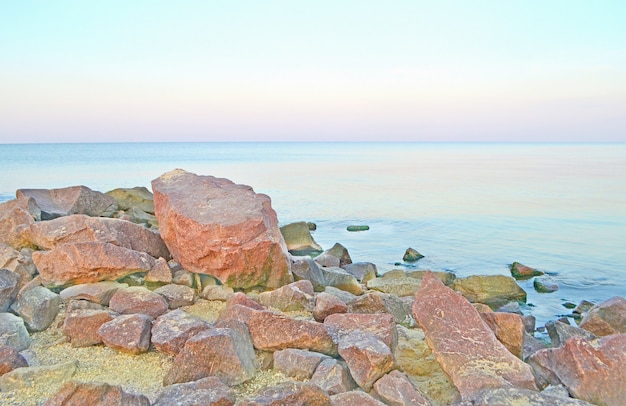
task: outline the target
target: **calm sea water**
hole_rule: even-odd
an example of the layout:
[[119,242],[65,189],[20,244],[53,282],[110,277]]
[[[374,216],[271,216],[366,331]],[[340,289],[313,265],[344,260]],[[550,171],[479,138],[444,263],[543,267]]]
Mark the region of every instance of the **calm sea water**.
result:
[[[326,249],[339,241],[348,248],[354,261],[374,261],[382,272],[395,268],[406,248],[413,247],[426,256],[416,264],[417,269],[449,270],[462,277],[474,274],[509,274],[508,264],[518,261],[551,274],[561,287],[555,294],[534,293],[531,280],[519,283],[529,294],[527,313],[534,314],[540,324],[568,312],[561,306],[564,301],[600,301],[626,293],[626,144],[437,144],[315,143],[147,143],[142,144],[68,144],[0,145],[0,201],[12,198],[17,188],[54,188],[83,184],[95,190],[106,191],[119,187],[150,186],[151,180],[174,168],[182,168],[195,173],[228,178],[270,195],[281,224],[303,220],[317,222],[318,228],[313,237]],[[368,224],[370,231],[354,233],[345,231],[349,224]]]

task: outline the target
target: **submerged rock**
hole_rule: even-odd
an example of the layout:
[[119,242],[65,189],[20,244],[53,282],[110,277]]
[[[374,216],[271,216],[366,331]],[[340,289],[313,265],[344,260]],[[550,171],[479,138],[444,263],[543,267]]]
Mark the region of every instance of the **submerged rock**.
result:
[[403,256],[403,261],[411,263],[411,262],[415,262],[424,257],[424,255],[423,255],[416,250],[412,248],[408,248]]
[[514,262],[509,266],[511,274],[515,279],[519,280],[533,278],[531,277],[544,275],[544,272],[535,269],[522,264],[518,262]]
[[557,291],[559,288],[558,284],[550,278],[541,277],[533,279],[533,286],[535,290],[539,293],[551,293]]

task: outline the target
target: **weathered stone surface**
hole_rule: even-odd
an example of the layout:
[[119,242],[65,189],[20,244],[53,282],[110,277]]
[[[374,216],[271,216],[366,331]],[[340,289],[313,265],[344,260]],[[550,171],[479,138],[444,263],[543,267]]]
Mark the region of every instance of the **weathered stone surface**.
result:
[[[15,273],[18,277],[18,289],[20,289],[26,284],[32,280],[37,271],[35,266],[32,262],[32,251],[27,248],[23,248],[20,252],[3,243],[0,243],[0,269],[6,269]],[[3,301],[0,298],[0,303]]]
[[86,243],[64,244],[48,252],[41,251],[33,252],[33,260],[39,271],[42,285],[49,287],[59,287],[84,283],[90,283],[108,280],[115,280],[136,272],[148,272],[154,265],[155,259],[147,254],[114,245],[109,243],[85,242]]
[[238,406],[331,406],[330,397],[318,387],[312,384],[295,382],[290,382],[267,388],[250,400],[245,400],[238,403]]
[[243,329],[221,328],[214,328],[199,333],[188,339],[183,348],[176,357],[171,368],[164,377],[164,385],[193,381],[210,376],[216,376],[229,386],[240,384],[252,378],[256,372],[256,359],[250,336]]
[[17,368],[23,367],[27,367],[28,364],[24,357],[17,352],[14,348],[4,345],[0,345],[0,376],[1,376]]
[[344,266],[352,263],[352,261],[348,251],[343,245],[339,243],[335,243],[331,248],[325,251],[322,255],[327,254],[339,259],[339,268]]
[[326,286],[323,291],[326,293],[330,294],[338,298],[346,304],[358,297],[357,296],[349,292],[341,290],[331,286]]
[[394,365],[393,355],[389,347],[373,333],[356,330],[339,340],[338,351],[340,355],[346,362],[352,377],[359,386],[367,391],[371,390],[374,383],[381,377],[390,371]]
[[416,250],[412,248],[408,248],[403,256],[403,261],[408,262],[415,262],[424,257],[424,255],[423,255]]
[[302,257],[292,256],[291,259],[291,269],[296,281],[301,280],[307,280],[311,282],[315,291],[320,292],[324,290],[325,286],[325,280],[319,265],[314,260],[307,256]]
[[110,385],[106,383],[99,383],[68,381],[49,399],[44,404],[44,406],[68,406],[79,405],[102,406],[150,406],[150,401],[145,395],[129,393],[123,390],[122,386],[116,385]]
[[541,392],[541,393],[527,389],[513,388],[503,388],[487,389],[479,393],[473,401],[463,402],[458,406],[491,406],[495,405],[502,406],[517,406],[521,405],[544,406],[592,406],[591,404],[584,401],[567,397],[555,396]]
[[155,265],[147,272],[145,278],[146,282],[163,283],[167,284],[172,283],[173,276],[172,271],[164,257],[160,257],[155,261]]
[[512,276],[517,280],[529,279],[531,277],[544,275],[544,272],[535,269],[522,264],[518,262],[513,262],[510,266],[510,271]]
[[524,337],[525,327],[521,316],[511,313],[492,312],[488,313],[481,313],[480,315],[485,322],[491,329],[494,333],[496,337],[512,354],[521,359],[523,358]]
[[378,276],[378,270],[375,264],[367,262],[356,262],[358,263],[353,263],[342,266],[343,269],[355,277],[358,281],[362,283],[366,283],[370,280]]
[[548,346],[544,342],[538,339],[526,332],[524,333],[523,350],[523,360],[527,360],[530,356],[538,351],[546,348]]
[[257,311],[263,311],[266,309],[245,294],[241,292],[235,292],[226,302],[225,306],[220,313],[217,320],[225,320],[232,319],[241,321],[247,324],[251,316]]
[[471,399],[483,389],[511,386],[536,390],[533,374],[529,366],[509,352],[498,340],[474,308],[467,300],[444,285],[432,273],[423,277],[421,289],[416,293],[413,309],[414,318],[424,331],[429,346],[444,370],[458,388],[463,400]]
[[51,250],[62,244],[85,242],[91,242],[110,243],[114,245],[132,250],[146,253],[153,257],[169,258],[169,252],[159,234],[141,225],[119,219],[90,217],[85,215],[71,215],[47,221],[37,222],[30,226],[29,233],[32,243],[44,250]]
[[320,254],[323,250],[321,246],[315,241],[310,232],[308,224],[305,222],[296,222],[280,227],[280,231],[285,241],[288,250],[291,254],[299,256],[304,255],[309,255],[314,256]]
[[401,297],[404,296],[413,296],[420,286],[421,280],[410,277],[403,277],[399,278],[378,278],[372,279],[367,282],[368,289],[375,290],[389,294],[394,294]]
[[538,277],[533,280],[533,286],[535,290],[539,293],[551,293],[559,290],[558,284],[552,278],[543,276],[545,277]]
[[276,351],[288,348],[305,349],[333,356],[337,355],[337,345],[327,331],[323,324],[312,321],[300,320],[293,319],[266,311],[256,311],[251,314],[247,323],[255,348],[262,350]]
[[154,214],[154,201],[152,193],[145,187],[135,187],[133,188],[119,188],[106,192],[106,194],[114,198],[117,203],[119,209],[126,211],[134,208],[138,208],[147,213]]
[[121,315],[101,325],[97,332],[106,346],[120,351],[135,354],[143,353],[148,351],[150,344],[152,322],[152,318],[144,314],[130,314],[128,315]]
[[340,259],[337,257],[327,252],[323,252],[323,253],[315,257],[314,261],[321,267],[339,267],[340,265]]
[[273,352],[273,361],[274,369],[282,373],[287,376],[300,380],[310,379],[318,366],[324,359],[330,359],[330,357],[320,353],[304,350],[290,348],[283,350]]
[[322,292],[316,295],[315,306],[312,313],[315,320],[319,322],[323,322],[327,316],[337,313],[346,313],[348,308],[346,304],[337,297],[332,295],[325,292]]
[[235,393],[231,388],[226,385],[217,377],[211,376],[192,382],[175,384],[165,387],[153,404],[151,406],[168,406],[172,405],[181,406],[230,406],[234,405],[236,400]]
[[356,390],[347,392],[339,393],[335,395],[331,396],[331,406],[352,406],[356,405],[363,406],[384,406],[385,404],[376,399],[364,392]]
[[35,222],[32,216],[27,210],[20,207],[13,201],[0,203],[0,242],[17,250],[27,247],[32,247],[28,235],[29,225]]
[[19,288],[20,277],[14,272],[10,270],[6,269],[0,269],[0,312],[6,312],[9,308],[16,298]]
[[569,339],[576,336],[581,336],[587,340],[590,341],[596,338],[595,335],[584,329],[577,327],[558,321],[552,321],[545,324],[551,341],[552,347],[556,348],[562,346]]
[[32,332],[42,331],[49,327],[57,316],[59,312],[60,299],[59,295],[42,286],[37,286],[22,294],[13,306],[13,310],[23,319],[28,330]]
[[87,300],[79,299],[71,299],[67,302],[66,309],[66,313],[68,313],[79,310],[104,310],[107,308],[104,306]]
[[315,300],[313,286],[309,280],[300,280],[271,291],[261,293],[258,298],[260,304],[266,307],[271,307],[283,311],[295,311],[302,310],[313,311]]
[[200,176],[181,170],[174,170],[163,175],[152,182],[155,204],[155,212],[159,221],[160,232],[175,260],[189,271],[216,276],[222,283],[235,288],[250,288],[256,286],[276,288],[293,281],[287,249],[279,229],[276,214],[272,207],[268,196],[255,193],[251,187],[235,184],[229,180],[206,176]]
[[111,298],[119,289],[128,288],[127,284],[119,283],[115,281],[102,281],[104,282],[99,282],[75,285],[65,288],[59,293],[62,300],[77,299],[83,299],[106,306],[108,306]]
[[310,382],[319,387],[331,396],[340,393],[350,391],[357,388],[357,385],[351,376],[345,363],[336,359],[330,358],[322,361],[315,370]]
[[186,286],[174,284],[168,284],[155,289],[153,292],[162,296],[167,302],[170,309],[176,309],[183,306],[191,305],[196,302],[197,298],[196,292],[193,288]]
[[457,278],[453,285],[453,289],[461,294],[469,301],[482,303],[497,307],[501,306],[510,301],[526,301],[526,293],[516,282],[514,278],[501,275],[478,275],[465,278]]
[[31,340],[28,332],[22,319],[10,313],[0,313],[0,345],[6,345],[18,351],[22,351],[28,348]]
[[614,334],[598,340],[593,344],[580,337],[574,337],[568,340],[562,347],[542,350],[532,355],[528,360],[534,369],[538,379],[538,383],[542,386],[549,384],[564,384],[573,396],[594,404],[609,405],[623,405],[626,398],[626,345],[626,334]]
[[114,213],[118,208],[117,203],[114,198],[98,191],[94,191],[85,186],[73,186],[71,187],[56,189],[19,189],[16,193],[17,198],[30,197],[34,199],[37,205],[41,210],[41,220],[49,220],[57,217],[75,214],[84,214],[95,217],[108,217]]
[[23,367],[19,368],[0,376],[0,391],[10,391],[20,389],[29,388],[39,384],[43,386],[57,383],[61,383],[70,379],[75,373],[78,366],[78,361],[71,361],[54,365]]
[[207,300],[212,300],[227,301],[235,293],[232,288],[224,285],[206,285],[199,296]]
[[97,332],[100,327],[105,323],[111,321],[113,318],[109,311],[103,310],[98,310],[86,309],[84,310],[75,310],[67,313],[63,324],[63,334],[69,338],[72,346],[77,347],[89,346],[102,343],[102,339]]
[[331,286],[351,293],[357,295],[363,294],[363,287],[354,276],[350,274],[346,271],[339,267],[329,266],[320,268],[325,286]]
[[431,273],[435,275],[444,285],[448,286],[452,286],[457,277],[454,273],[450,272],[443,271],[435,272],[427,270],[416,270],[414,271],[410,271],[406,272],[406,276],[418,279],[422,279],[426,273]]
[[349,312],[352,313],[375,314],[392,314],[398,324],[406,321],[411,312],[410,307],[406,306],[404,302],[397,296],[374,291],[370,291],[347,302]]
[[209,330],[211,327],[207,322],[191,315],[180,309],[178,309],[162,315],[157,318],[152,327],[151,334],[151,340],[157,350],[174,355],[178,354],[189,338],[203,331]]
[[395,320],[392,315],[386,314],[357,314],[348,313],[344,314],[334,314],[327,317],[324,322],[324,326],[336,342],[338,342],[349,335],[353,332],[359,330],[372,333],[393,351],[397,344],[397,333]]
[[430,401],[421,393],[416,389],[405,374],[397,370],[393,370],[376,381],[373,388],[373,393],[386,404],[392,406],[430,406]]
[[583,318],[579,326],[580,327],[598,336],[604,336],[619,333],[626,333],[626,300],[622,297],[614,297],[592,307]]
[[143,313],[153,318],[157,318],[168,310],[168,302],[160,295],[151,291],[144,287],[138,286],[132,286],[127,288],[117,290],[115,294],[111,298],[109,304],[111,310],[121,314],[126,314]]

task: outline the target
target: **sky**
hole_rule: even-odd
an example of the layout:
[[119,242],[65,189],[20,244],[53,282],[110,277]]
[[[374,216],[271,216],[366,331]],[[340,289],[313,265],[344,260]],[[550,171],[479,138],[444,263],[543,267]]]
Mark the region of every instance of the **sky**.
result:
[[249,141],[578,141],[626,142],[626,2],[622,0],[436,0],[337,0],[329,1],[279,0],[189,0],[177,2],[160,0],[56,1],[0,1],[0,142]]

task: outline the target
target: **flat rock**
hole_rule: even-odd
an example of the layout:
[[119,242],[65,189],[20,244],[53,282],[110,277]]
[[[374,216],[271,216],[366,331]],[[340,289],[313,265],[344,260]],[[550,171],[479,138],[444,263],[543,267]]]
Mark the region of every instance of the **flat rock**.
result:
[[397,406],[430,406],[430,401],[421,393],[416,389],[405,374],[397,370],[393,370],[379,379],[374,383],[373,392],[376,396],[388,405]]
[[345,264],[342,268],[347,272],[354,276],[358,281],[362,283],[366,283],[370,280],[378,276],[378,270],[375,264],[367,262],[356,262],[358,263]]
[[323,250],[321,246],[315,241],[310,232],[308,224],[305,221],[293,223],[280,227],[280,231],[285,241],[288,250],[291,254],[299,256],[304,255],[310,255],[314,256],[320,254]]
[[53,365],[24,367],[18,368],[1,376],[0,379],[0,391],[10,391],[28,388],[35,386],[46,386],[54,384],[62,383],[70,379],[76,372],[78,365],[78,361],[69,361],[69,362]]
[[129,284],[125,284],[114,281],[102,281],[104,282],[99,282],[75,285],[65,288],[59,293],[62,300],[79,299],[88,300],[88,301],[106,306],[108,306],[111,298],[119,289],[127,288]]
[[540,271],[528,266],[522,264],[518,262],[513,262],[510,266],[510,271],[512,276],[517,280],[529,279],[535,276],[539,276],[544,275],[544,272]]
[[403,277],[399,278],[377,278],[369,280],[367,284],[368,289],[378,291],[389,294],[394,294],[401,297],[404,296],[413,296],[420,286],[421,280],[410,277]]
[[155,205],[155,213],[158,219],[160,233],[175,260],[187,270],[192,272],[212,275],[225,284],[234,288],[251,288],[257,286],[277,288],[293,281],[287,249],[279,229],[277,217],[268,196],[255,193],[251,187],[234,183],[229,180],[207,176],[200,176],[181,170],[173,170],[152,181]]
[[596,338],[594,334],[584,329],[557,321],[552,321],[545,324],[551,341],[552,347],[556,348],[564,345],[566,341],[575,336],[581,336],[587,340],[590,341]]
[[237,406],[331,406],[330,397],[321,389],[313,384],[296,382],[290,382],[267,388],[251,399],[239,402]]
[[181,309],[178,309],[162,315],[157,318],[152,327],[151,334],[151,340],[157,350],[163,352],[174,355],[178,354],[189,338],[203,331],[209,330],[211,327],[206,321],[190,315]]
[[123,352],[134,354],[138,354],[147,352],[150,346],[151,330],[153,320],[150,316],[143,314],[131,314],[127,315],[121,315],[101,325],[97,332],[106,346]]
[[446,373],[458,389],[463,400],[471,400],[476,394],[484,389],[510,386],[536,390],[533,373],[529,366],[507,350],[497,339],[493,332],[482,319],[480,315],[465,298],[444,285],[433,274],[426,274],[422,280],[422,285],[416,294],[413,309],[413,316],[423,330],[428,344]]
[[322,389],[325,392],[331,396],[336,394],[353,390],[357,388],[357,384],[351,376],[346,363],[333,358],[322,360],[315,370],[311,378],[311,382]]
[[160,295],[151,291],[144,287],[138,286],[131,286],[131,287],[120,289],[111,297],[109,304],[111,310],[121,314],[126,314],[143,313],[155,319],[167,311],[169,306],[166,300]]
[[374,398],[368,394],[364,392],[357,390],[346,392],[341,393],[331,396],[331,406],[352,406],[356,405],[363,406],[385,406],[385,404]]
[[410,306],[406,306],[404,302],[396,295],[382,293],[375,291],[370,291],[365,294],[354,298],[346,303],[348,306],[348,311],[351,313],[374,314],[385,314],[385,313],[393,315],[397,323],[405,322],[411,313]]
[[581,400],[565,397],[555,396],[541,392],[538,392],[526,389],[514,388],[497,388],[493,389],[487,389],[479,393],[473,401],[463,402],[457,406],[490,406],[494,405],[503,406],[517,406],[522,405],[545,406],[592,406],[591,404]]
[[153,292],[163,296],[167,303],[170,309],[176,309],[180,307],[194,304],[197,299],[196,290],[188,286],[173,284],[168,284],[155,289]]
[[262,306],[274,308],[283,311],[297,311],[301,310],[312,311],[314,307],[315,302],[313,286],[309,280],[300,280],[271,291],[261,293],[258,297],[259,302]]
[[453,289],[463,295],[468,301],[482,303],[495,307],[499,307],[511,301],[519,301],[526,302],[527,294],[516,282],[514,278],[502,275],[476,275],[464,278],[457,278],[454,282]]
[[579,327],[591,332],[597,336],[604,336],[619,333],[626,333],[626,299],[618,296],[607,300],[592,307],[585,315],[580,323]]
[[67,313],[62,328],[63,334],[69,338],[73,347],[81,347],[93,345],[102,343],[102,339],[97,332],[100,327],[105,323],[110,321],[114,318],[108,310],[85,309],[71,311]]
[[374,383],[394,367],[394,360],[393,355],[389,347],[385,343],[372,333],[356,330],[339,340],[338,350],[339,354],[346,362],[352,377],[359,386],[366,391],[370,391]]
[[231,388],[226,385],[217,377],[211,376],[196,381],[171,385],[164,388],[151,406],[168,406],[172,405],[181,406],[230,406],[234,405],[236,400],[235,393]]
[[17,351],[13,348],[5,345],[0,345],[0,376],[1,376],[17,368],[23,367],[27,367],[28,364],[24,357]]
[[114,198],[98,191],[94,191],[85,186],[73,186],[69,187],[56,189],[17,189],[16,194],[17,198],[28,197],[34,199],[41,212],[41,220],[49,220],[57,217],[75,214],[84,214],[95,217],[110,217],[118,208],[117,203]]
[[0,269],[0,312],[6,312],[14,301],[15,300],[19,290],[19,286],[20,278],[16,273],[10,270],[6,269]]
[[344,314],[336,314],[330,315],[325,319],[324,324],[327,330],[336,342],[338,342],[349,335],[353,332],[359,330],[372,333],[393,351],[397,344],[398,339],[395,320],[393,316],[389,314],[360,314],[346,313]]
[[480,315],[485,322],[491,329],[494,333],[496,337],[512,354],[521,359],[523,358],[524,337],[525,329],[524,323],[521,316],[513,313],[491,312],[489,313],[481,313]]
[[323,322],[328,315],[339,313],[346,313],[348,309],[347,305],[337,297],[333,295],[329,294],[325,292],[320,292],[322,293],[317,294],[315,300],[315,306],[313,310],[312,314],[315,320],[319,322]]
[[44,406],[62,406],[81,405],[104,406],[150,406],[150,401],[145,395],[129,393],[123,390],[122,386],[103,383],[97,383],[68,381],[49,399],[44,404]]
[[52,324],[59,312],[60,299],[59,295],[42,286],[36,286],[23,293],[15,303],[13,309],[24,321],[27,328],[30,332],[36,332],[45,330]]
[[18,317],[11,313],[0,313],[0,345],[4,345],[13,348],[18,352],[27,349],[30,345],[31,339],[22,318]]
[[306,350],[288,348],[288,349],[276,351],[273,354],[273,361],[274,369],[282,373],[287,376],[300,380],[310,379],[318,366],[323,360],[330,359],[327,355]]
[[247,324],[251,316],[257,311],[264,311],[265,308],[253,300],[244,293],[240,292],[236,292],[232,296],[228,298],[224,307],[218,316],[218,320],[225,320],[232,319],[241,321]]

